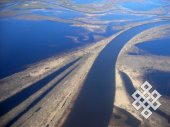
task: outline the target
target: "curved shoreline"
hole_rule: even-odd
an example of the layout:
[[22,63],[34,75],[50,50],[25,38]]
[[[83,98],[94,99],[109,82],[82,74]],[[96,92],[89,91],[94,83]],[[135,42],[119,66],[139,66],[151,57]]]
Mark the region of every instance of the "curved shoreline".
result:
[[[108,125],[110,116],[111,116],[113,108],[114,97],[115,91],[115,66],[118,55],[123,46],[133,37],[144,30],[151,28],[155,26],[161,25],[161,21],[156,23],[150,23],[143,25],[137,26],[126,31],[115,38],[104,48],[95,61],[91,69],[88,74],[85,82],[76,101],[72,111],[68,117],[64,125],[64,127],[72,127],[70,126],[79,127],[91,127],[95,126],[100,127],[104,127]],[[125,40],[120,40],[123,38]]]

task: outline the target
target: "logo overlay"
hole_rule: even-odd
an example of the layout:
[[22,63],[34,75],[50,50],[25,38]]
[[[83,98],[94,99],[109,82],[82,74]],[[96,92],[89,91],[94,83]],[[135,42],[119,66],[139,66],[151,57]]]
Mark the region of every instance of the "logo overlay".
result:
[[142,110],[141,114],[145,119],[149,118],[150,115],[151,117],[152,111],[150,110],[151,108],[155,110],[161,105],[159,101],[157,100],[162,96],[155,90],[154,89],[151,93],[152,86],[146,81],[141,85],[141,90],[136,90],[132,95],[133,99],[134,97],[134,102],[131,104],[138,110],[142,108]]

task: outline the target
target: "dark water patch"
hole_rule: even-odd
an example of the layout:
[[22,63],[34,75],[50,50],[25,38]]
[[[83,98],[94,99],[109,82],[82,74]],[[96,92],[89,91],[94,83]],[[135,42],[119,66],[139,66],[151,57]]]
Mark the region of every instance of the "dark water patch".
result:
[[32,95],[44,87],[52,80],[57,76],[67,69],[78,61],[81,58],[79,58],[70,63],[66,65],[60,69],[46,77],[26,88],[12,96],[1,102],[0,103],[0,116],[2,116],[11,110],[15,107],[17,106]]
[[117,114],[115,114],[114,117],[116,119],[121,119],[121,116]]
[[[89,37],[86,41],[84,41],[80,38],[84,38],[84,35],[81,33],[87,33],[88,36],[88,31],[83,28],[75,27],[69,25],[71,24],[65,23],[54,22],[48,21],[37,21],[15,20],[0,20],[0,71],[0,78],[3,78],[14,73],[22,70],[28,65],[58,54],[62,53],[66,51],[72,50],[78,47],[88,43],[92,43],[95,39],[93,37]],[[76,43],[73,39],[67,38],[67,36],[74,36],[78,38],[78,41],[81,40],[80,43]]]
[[[170,56],[170,49],[169,51],[170,43],[170,39],[161,39],[157,40],[149,41],[137,44],[135,46],[144,51],[154,55],[166,56]],[[139,52],[138,55],[142,55],[143,53],[144,52]]]
[[129,52],[128,55],[138,55],[138,53],[134,52]]
[[126,90],[130,96],[137,90],[135,89],[131,80],[127,74],[123,72],[119,71],[121,72],[119,72],[123,80],[123,82],[125,86]]
[[152,70],[146,73],[144,78],[151,84],[152,84],[152,85],[161,95],[166,96],[170,96],[170,72],[161,71],[157,70]]
[[140,119],[139,121],[137,118],[127,111],[119,107],[115,106],[114,105],[114,110],[112,116],[110,120],[110,124],[108,124],[112,127],[126,126],[130,127],[128,126],[133,127],[140,127],[141,125]]
[[[131,126],[129,127],[140,127],[141,125],[141,124],[140,120],[139,120],[130,113],[127,111],[121,108],[117,107],[116,108],[118,111],[118,113],[121,112],[119,113],[125,115],[126,118],[125,123],[129,125]],[[113,115],[115,116],[114,113]]]

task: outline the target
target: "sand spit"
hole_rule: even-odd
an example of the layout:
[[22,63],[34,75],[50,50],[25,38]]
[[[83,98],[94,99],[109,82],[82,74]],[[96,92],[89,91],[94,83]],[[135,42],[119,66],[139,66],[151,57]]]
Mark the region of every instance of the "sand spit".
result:
[[[145,78],[146,73],[151,72],[155,70],[166,72],[170,72],[170,57],[168,56],[163,56],[151,54],[145,52],[144,54],[137,55],[140,51],[135,45],[140,43],[158,40],[161,39],[169,38],[169,32],[170,25],[163,25],[165,26],[161,26],[149,29],[137,35],[128,42],[121,51],[118,58],[116,68],[116,90],[115,101],[114,105],[119,108],[129,112],[132,115],[136,118],[136,123],[139,119],[142,123],[138,125],[145,127],[145,126],[154,127],[154,126],[159,127],[169,127],[170,125],[170,121],[169,123],[170,117],[170,110],[168,105],[170,104],[170,99],[168,96],[164,96],[164,94],[159,100],[162,104],[157,112],[153,112],[152,116],[150,116],[147,121],[145,119],[140,113],[140,112],[133,108],[131,104],[133,101],[132,96],[131,98],[132,91],[139,88],[147,78]],[[121,120],[125,122],[126,125],[127,123],[127,119],[123,119],[120,114],[119,122],[113,124],[111,119],[110,125],[112,125],[121,126],[120,122]],[[129,53],[135,53],[136,55],[132,55]],[[154,84],[152,84],[153,86],[154,88]],[[165,84],[163,85],[167,85],[169,84]],[[130,126],[129,124],[126,126]]]

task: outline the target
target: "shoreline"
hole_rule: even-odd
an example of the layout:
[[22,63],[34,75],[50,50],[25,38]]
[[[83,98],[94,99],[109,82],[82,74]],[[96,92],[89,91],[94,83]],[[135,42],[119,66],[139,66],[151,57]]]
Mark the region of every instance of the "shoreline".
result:
[[[115,105],[124,109],[128,111],[138,119],[142,122],[142,126],[150,126],[152,127],[157,126],[161,127],[162,125],[167,126],[168,126],[168,121],[167,123],[168,116],[167,118],[162,116],[161,115],[154,112],[153,113],[151,117],[147,121],[141,116],[139,112],[134,109],[133,108],[131,104],[132,102],[132,98],[126,90],[125,85],[126,85],[123,81],[121,74],[121,72],[125,73],[130,79],[134,88],[138,89],[146,79],[143,78],[146,73],[147,69],[151,69],[152,70],[156,69],[164,71],[170,71],[169,67],[170,63],[168,62],[169,58],[169,57],[160,56],[145,54],[147,55],[130,55],[127,53],[132,52],[136,52],[138,51],[134,45],[140,43],[142,43],[148,40],[150,40],[162,38],[166,37],[166,33],[168,33],[165,29],[169,29],[170,25],[164,25],[162,26],[158,26],[144,31],[133,38],[129,41],[121,51],[117,62],[116,71],[117,83],[116,83],[118,90],[117,88],[116,96],[118,96],[122,95],[121,99],[122,98],[124,98],[124,101],[119,101],[116,97]],[[169,107],[168,109],[165,105],[170,104],[170,101],[165,96],[161,97],[160,102],[165,106],[161,106],[160,109],[168,115]],[[167,60],[166,65],[162,66],[161,65],[166,62]],[[154,33],[152,36],[149,34]],[[162,33],[159,32],[162,31]]]

